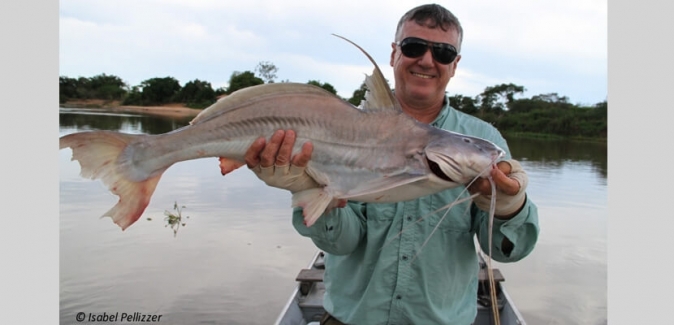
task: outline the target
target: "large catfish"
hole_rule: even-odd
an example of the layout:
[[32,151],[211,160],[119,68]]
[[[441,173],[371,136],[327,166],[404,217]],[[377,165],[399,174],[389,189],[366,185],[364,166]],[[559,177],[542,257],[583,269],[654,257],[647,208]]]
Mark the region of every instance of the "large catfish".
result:
[[297,153],[305,142],[312,141],[314,149],[306,171],[322,187],[293,193],[292,206],[303,206],[306,225],[310,226],[318,219],[333,199],[347,199],[368,202],[392,202],[409,200],[466,184],[475,178],[487,174],[491,165],[505,154],[503,150],[487,140],[446,131],[418,122],[404,113],[375,62],[362,48],[355,44],[375,66],[372,76],[366,76],[367,96],[360,109],[321,88],[306,84],[286,83],[265,84],[243,89],[215,103],[200,113],[188,126],[160,135],[134,135],[108,131],[92,131],[69,134],[60,138],[60,148],[72,148],[72,159],[80,162],[82,177],[102,180],[120,201],[102,216],[109,216],[124,230],[138,220],[147,206],[163,172],[177,162],[208,157],[224,157],[223,164],[234,170],[244,164],[244,153],[255,140],[262,136],[269,138],[278,129],[293,129],[298,137],[292,152]]

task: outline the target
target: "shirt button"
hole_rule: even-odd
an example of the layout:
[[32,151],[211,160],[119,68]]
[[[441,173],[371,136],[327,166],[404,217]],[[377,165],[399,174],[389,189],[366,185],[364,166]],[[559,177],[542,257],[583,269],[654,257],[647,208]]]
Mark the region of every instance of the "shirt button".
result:
[[412,217],[411,216],[407,216],[407,220],[410,221],[412,220]]
[[402,260],[406,260],[409,258],[405,255],[403,255],[402,258]]
[[401,295],[397,295],[396,298],[398,300],[399,300],[403,297]]

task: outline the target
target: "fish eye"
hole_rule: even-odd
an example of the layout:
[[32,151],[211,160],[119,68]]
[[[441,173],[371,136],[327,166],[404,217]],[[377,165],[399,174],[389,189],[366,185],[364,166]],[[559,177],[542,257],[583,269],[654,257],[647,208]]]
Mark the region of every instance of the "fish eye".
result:
[[467,143],[471,143],[471,140],[467,138],[463,138],[463,141]]

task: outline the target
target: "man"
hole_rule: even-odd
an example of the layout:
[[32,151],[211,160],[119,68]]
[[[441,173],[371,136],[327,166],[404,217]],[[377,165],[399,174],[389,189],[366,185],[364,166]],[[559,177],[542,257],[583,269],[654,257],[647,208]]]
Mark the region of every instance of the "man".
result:
[[[475,320],[478,265],[474,240],[475,234],[483,250],[488,251],[488,217],[490,186],[486,179],[471,186],[470,191],[484,194],[473,200],[439,213],[432,212],[466,195],[460,187],[406,202],[379,204],[341,201],[321,216],[311,228],[304,225],[301,207],[294,210],[293,225],[301,235],[311,238],[318,247],[326,252],[324,281],[326,286],[324,305],[327,313],[321,324],[470,324]],[[395,94],[404,112],[421,122],[445,129],[488,139],[507,151],[506,160],[511,158],[507,144],[498,131],[489,124],[451,108],[445,90],[457,67],[462,38],[462,29],[457,17],[440,5],[423,5],[411,10],[402,17],[397,27],[390,60],[395,76]],[[538,235],[537,207],[525,196],[527,177],[518,162],[510,160],[499,164],[491,172],[498,189],[493,235],[492,258],[502,262],[519,261],[533,250]],[[301,153],[290,157],[295,138],[294,131],[277,131],[267,144],[262,137],[247,151],[246,162],[268,185],[288,187],[288,178],[276,177],[274,171],[290,168],[295,175],[301,175],[294,185],[296,190],[319,186],[302,171],[310,159],[312,148],[310,143],[304,143]]]

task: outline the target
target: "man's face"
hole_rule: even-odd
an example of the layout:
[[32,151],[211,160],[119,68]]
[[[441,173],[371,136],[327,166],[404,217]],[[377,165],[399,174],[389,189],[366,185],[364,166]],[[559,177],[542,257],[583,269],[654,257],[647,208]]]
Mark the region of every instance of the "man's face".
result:
[[[461,56],[457,56],[455,60],[448,64],[441,64],[434,60],[430,51],[417,58],[409,58],[403,55],[399,46],[393,43],[390,63],[394,70],[396,96],[404,102],[409,103],[425,103],[436,102],[444,97],[446,87],[450,79],[454,76],[456,68]],[[403,24],[400,37],[395,40],[399,42],[408,37],[417,37],[431,42],[448,43],[459,49],[459,34],[453,27],[444,32],[440,27],[432,29],[420,25],[412,21],[408,21]]]

